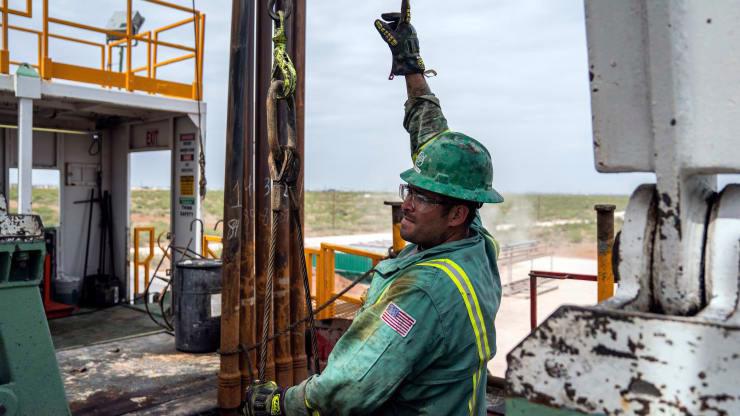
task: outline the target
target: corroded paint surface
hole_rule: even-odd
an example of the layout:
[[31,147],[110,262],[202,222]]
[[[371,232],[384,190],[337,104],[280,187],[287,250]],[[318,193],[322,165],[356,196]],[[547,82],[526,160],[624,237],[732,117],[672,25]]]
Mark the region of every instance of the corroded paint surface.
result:
[[43,226],[39,216],[35,215],[24,215],[8,214],[4,211],[0,209],[0,238],[7,239],[38,237],[43,236]]
[[619,279],[619,285],[615,296],[606,302],[600,305],[601,307],[646,312],[650,310],[652,299],[651,266],[653,243],[656,226],[655,211],[657,200],[655,185],[647,184],[639,186],[633,193],[627,207],[624,220],[618,241],[615,245],[613,253]]
[[533,402],[553,407],[565,407],[588,413],[603,413],[608,415],[695,414],[731,415],[740,414],[740,392],[737,388],[737,376],[740,372],[740,327],[702,322],[689,318],[677,318],[645,313],[614,311],[595,308],[564,306],[559,309],[508,355],[507,379],[512,393]]

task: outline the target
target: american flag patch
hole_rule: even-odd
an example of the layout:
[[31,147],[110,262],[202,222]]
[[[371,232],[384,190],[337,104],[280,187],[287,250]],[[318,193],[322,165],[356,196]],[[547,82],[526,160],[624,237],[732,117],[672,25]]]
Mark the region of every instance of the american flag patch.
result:
[[406,337],[415,324],[416,320],[394,303],[389,303],[380,318],[395,331],[403,337]]

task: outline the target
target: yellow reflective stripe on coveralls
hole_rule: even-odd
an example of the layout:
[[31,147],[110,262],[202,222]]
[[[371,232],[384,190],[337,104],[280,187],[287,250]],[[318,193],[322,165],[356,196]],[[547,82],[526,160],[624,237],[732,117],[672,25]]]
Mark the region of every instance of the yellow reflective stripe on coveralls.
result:
[[[483,316],[477,297],[470,281],[467,275],[461,267],[451,260],[447,259],[437,259],[417,264],[419,266],[434,267],[444,271],[458,289],[465,304],[468,314],[476,339],[480,364],[478,370],[472,375],[473,389],[473,393],[468,405],[471,415],[476,403],[478,387],[482,369],[490,355],[490,349],[487,338],[487,333]],[[461,280],[466,284],[464,288]],[[473,310],[473,304],[475,307],[475,313]],[[483,347],[485,344],[485,356]],[[482,335],[483,341],[480,340]]]
[[319,411],[312,408],[307,399],[304,398],[306,408],[310,411],[310,413],[309,411],[310,416],[320,416],[320,415]]
[[499,255],[500,251],[500,246],[498,242],[494,237],[484,233],[484,234],[488,240],[492,243],[493,247],[494,247],[496,260],[498,260]]

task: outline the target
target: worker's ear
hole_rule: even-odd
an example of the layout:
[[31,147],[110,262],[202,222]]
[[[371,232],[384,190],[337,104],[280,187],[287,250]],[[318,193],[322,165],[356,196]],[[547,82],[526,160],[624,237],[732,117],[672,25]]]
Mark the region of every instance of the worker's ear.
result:
[[464,224],[467,218],[469,211],[468,207],[464,205],[454,205],[450,210],[447,217],[448,225],[450,227],[456,227]]

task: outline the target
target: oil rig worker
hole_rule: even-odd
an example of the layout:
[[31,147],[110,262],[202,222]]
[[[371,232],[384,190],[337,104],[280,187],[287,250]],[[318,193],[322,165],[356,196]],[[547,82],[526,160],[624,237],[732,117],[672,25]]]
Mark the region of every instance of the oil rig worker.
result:
[[498,203],[504,200],[492,187],[492,157],[483,145],[466,135],[449,130],[438,100],[431,92],[424,77],[425,66],[420,56],[415,29],[411,26],[408,0],[403,0],[401,13],[386,13],[374,24],[391,49],[393,57],[392,75],[405,75],[408,93],[404,125],[410,135],[413,167],[400,174],[406,184],[400,186],[403,215],[400,235],[410,243],[396,257],[378,264],[365,301],[348,330],[335,345],[323,372],[285,390],[271,381],[248,388],[244,412],[251,415],[484,415],[486,411],[487,362],[494,356],[496,347],[494,320],[502,296],[497,262],[497,243],[483,227],[477,212],[482,203]]

